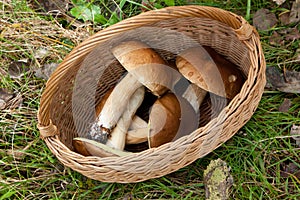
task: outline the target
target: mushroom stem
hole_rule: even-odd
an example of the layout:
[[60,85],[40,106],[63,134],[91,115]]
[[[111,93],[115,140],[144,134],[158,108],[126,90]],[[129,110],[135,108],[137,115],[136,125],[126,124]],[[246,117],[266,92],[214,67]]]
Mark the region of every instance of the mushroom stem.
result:
[[117,84],[107,99],[99,115],[96,120],[96,122],[92,126],[89,133],[91,139],[98,141],[105,144],[107,141],[107,139],[110,134],[112,130],[116,125],[121,116],[126,108],[128,102],[135,91],[143,85],[131,74],[127,73],[125,77]]
[[200,106],[204,99],[207,93],[207,91],[199,87],[195,84],[191,83],[193,84],[190,84],[183,94],[182,97],[184,98],[190,103],[194,110],[197,115],[198,115]]
[[145,91],[144,87],[139,87],[132,96],[127,104],[126,103],[127,106],[121,117],[118,122],[115,128],[112,130],[111,135],[108,139],[106,145],[107,145],[116,149],[118,149],[123,150],[125,146],[126,134],[130,125],[132,121],[132,119],[136,111],[141,104],[144,98]]
[[135,115],[128,130],[126,137],[126,144],[136,144],[144,142],[146,142],[148,138],[149,127],[146,121],[145,121],[139,117],[140,116]]
[[148,139],[149,128],[147,124],[147,127],[136,129],[129,130],[127,133],[126,140],[126,144],[136,144],[144,142],[146,142]]
[[132,130],[147,128],[148,126],[147,122],[143,120],[143,119],[136,115],[133,118],[129,128],[129,131]]

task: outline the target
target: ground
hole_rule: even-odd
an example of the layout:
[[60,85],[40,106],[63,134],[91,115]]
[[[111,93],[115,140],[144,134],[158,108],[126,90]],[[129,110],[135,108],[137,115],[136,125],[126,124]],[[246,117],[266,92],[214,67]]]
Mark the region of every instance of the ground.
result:
[[[205,199],[205,189],[203,172],[211,161],[220,158],[230,166],[234,184],[230,190],[230,199],[300,199],[300,146],[291,132],[299,134],[300,118],[300,100],[299,91],[289,92],[281,88],[271,87],[277,84],[273,69],[279,73],[279,77],[288,70],[300,71],[299,50],[299,22],[295,16],[300,15],[299,7],[299,1],[288,1],[281,5],[269,0],[248,0],[248,2],[240,0],[217,1],[158,1],[109,1],[97,0],[81,4],[76,1],[75,9],[71,12],[72,3],[67,4],[63,1],[53,1],[58,3],[61,13],[47,10],[59,9],[46,1],[2,0],[0,14],[0,41],[1,45],[0,56],[1,65],[0,72],[0,134],[0,199],[144,199]],[[39,132],[37,128],[37,114],[40,98],[45,86],[47,77],[52,70],[71,50],[85,39],[100,30],[118,21],[136,15],[147,10],[174,4],[179,5],[192,4],[214,6],[231,11],[244,17],[258,28],[268,68],[268,79],[273,80],[267,85],[259,106],[249,122],[234,136],[220,147],[203,158],[199,159],[190,165],[163,177],[139,183],[126,184],[104,183],[90,179],[64,166],[55,158],[46,145],[39,137]],[[89,17],[88,13],[82,20],[75,12],[79,9],[92,8],[99,14],[97,20]],[[289,89],[295,87],[288,84]],[[37,3],[42,3],[42,9]],[[259,10],[263,8],[269,10]],[[300,83],[296,81],[295,85]]]

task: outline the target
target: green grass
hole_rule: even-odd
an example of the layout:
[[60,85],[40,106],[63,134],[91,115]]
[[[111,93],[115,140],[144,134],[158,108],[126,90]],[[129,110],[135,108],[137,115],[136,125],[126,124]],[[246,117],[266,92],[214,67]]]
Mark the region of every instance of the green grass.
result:
[[[0,199],[130,199],[204,199],[205,193],[203,178],[203,171],[211,160],[220,158],[228,163],[232,170],[234,185],[231,192],[231,199],[300,199],[300,180],[296,176],[282,177],[281,172],[290,163],[300,166],[300,148],[295,145],[295,141],[290,137],[289,132],[292,125],[300,123],[300,95],[294,94],[286,94],[276,91],[266,91],[257,110],[249,122],[233,137],[219,148],[203,158],[199,159],[192,164],[173,173],[160,178],[150,180],[140,183],[127,184],[105,183],[90,179],[62,165],[52,154],[45,144],[39,137],[36,114],[39,106],[40,97],[47,81],[35,77],[34,73],[30,71],[21,79],[12,79],[7,75],[0,75],[0,88],[6,88],[12,92],[18,92],[22,94],[23,102],[22,106],[13,110],[0,110]],[[71,49],[97,30],[102,28],[98,25],[83,26],[80,30],[76,30],[72,25],[66,27],[66,30],[59,28],[56,24],[58,19],[45,15],[42,11],[34,12],[28,2],[14,0],[10,5],[0,1],[1,8],[0,17],[7,24],[0,24],[0,41],[1,45],[0,58],[3,70],[5,71],[10,62],[21,59],[28,59],[31,63],[31,67],[35,69],[46,63],[61,62]],[[249,17],[251,23],[254,11],[264,7],[276,12],[281,9],[270,1],[264,0],[251,1],[251,7],[247,6],[247,1],[240,0],[224,1],[182,1],[175,1],[175,5],[193,4],[215,6],[232,11],[245,17]],[[270,32],[261,32],[262,43],[268,66],[286,67],[299,70],[299,66],[292,62],[284,66],[284,61],[292,61],[296,47],[292,45],[279,47],[269,45]],[[122,19],[133,16],[141,12],[141,3],[127,2],[122,6]],[[47,47],[51,54],[44,59],[36,59],[33,54],[40,46]],[[292,105],[287,113],[278,112],[278,108],[285,98],[292,100]],[[110,13],[115,11],[113,1],[100,1],[101,5],[106,5],[107,9],[103,8],[103,12]],[[167,6],[165,1],[155,1],[154,6],[159,7]],[[275,29],[287,28],[279,25]],[[115,1],[118,5],[125,1]],[[62,35],[67,30],[69,34]],[[47,31],[42,26],[47,26]],[[72,37],[74,33],[77,37]]]

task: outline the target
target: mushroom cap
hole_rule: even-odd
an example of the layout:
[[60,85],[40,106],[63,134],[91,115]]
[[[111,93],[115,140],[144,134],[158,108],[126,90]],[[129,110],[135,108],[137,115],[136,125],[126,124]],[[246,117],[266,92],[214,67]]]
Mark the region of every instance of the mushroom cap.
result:
[[168,89],[164,83],[164,79],[166,79],[166,72],[164,72],[164,68],[161,66],[166,66],[166,62],[162,58],[162,57],[147,45],[141,42],[137,41],[126,41],[112,48],[112,53],[127,71],[135,75],[137,79],[149,89],[150,89],[153,94],[159,96],[166,92]]
[[237,66],[227,60],[212,49],[208,47],[203,48],[199,46],[190,48],[180,53],[176,59],[176,63],[177,67],[184,77],[201,88],[209,92],[211,92],[220,96],[225,97],[232,99],[236,94],[238,94],[243,84],[243,76],[239,70],[238,70]]
[[180,124],[181,111],[180,104],[176,97],[173,93],[167,93],[156,101],[153,105],[150,112],[149,121],[150,129],[148,137],[149,147],[157,147],[165,143],[172,141],[176,135],[179,128]]
[[157,147],[161,145],[175,140],[190,133],[198,128],[199,118],[199,113],[197,114],[192,106],[186,99],[179,97],[178,98],[172,93],[167,93],[156,101],[151,109],[149,123],[150,129],[148,137],[149,148]]

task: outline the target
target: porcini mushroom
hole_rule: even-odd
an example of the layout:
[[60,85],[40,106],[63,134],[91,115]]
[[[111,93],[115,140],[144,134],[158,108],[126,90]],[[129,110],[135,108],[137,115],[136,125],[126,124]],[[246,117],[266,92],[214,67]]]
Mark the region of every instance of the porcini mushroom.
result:
[[240,71],[229,62],[224,62],[225,58],[219,56],[214,59],[214,57],[218,55],[216,52],[209,48],[209,53],[202,47],[194,47],[186,50],[180,53],[176,59],[176,63],[177,67],[184,77],[201,88],[205,90],[226,98],[232,99],[240,90],[242,86],[243,82],[243,77]]
[[[136,115],[134,115],[130,124],[130,125],[126,134],[126,144],[135,144],[147,141],[148,133],[148,126],[147,122],[146,122],[138,116]],[[102,110],[108,98],[112,92],[114,88],[111,88],[105,93],[101,100],[97,105],[95,109],[96,111],[96,116],[98,116]],[[77,145],[77,149],[81,149],[80,144],[75,144]],[[116,136],[111,136],[114,137]]]
[[[99,144],[86,139],[79,138],[73,139],[73,145],[76,151],[81,154],[87,156],[93,155],[96,156],[115,156],[111,149],[112,148],[122,150],[124,149],[125,142],[125,138],[127,134],[128,127],[132,127],[134,128],[141,127],[145,126],[145,121],[141,119],[137,116],[133,117],[136,110],[139,106],[143,100],[144,94],[144,86],[138,88],[135,92],[130,99],[126,108],[123,114],[119,120],[117,126],[112,130],[111,137],[109,137],[106,144]],[[108,90],[103,97],[100,102],[96,107],[96,114],[99,114],[104,106],[108,98],[111,94],[114,88]]]
[[160,96],[168,90],[168,86],[171,86],[175,82],[178,77],[172,77],[168,70],[171,69],[163,59],[152,49],[146,44],[138,41],[126,41],[112,48],[112,53],[127,71],[132,74],[155,95]]
[[150,112],[149,121],[150,128],[149,133],[148,139],[149,147],[157,147],[165,143],[172,141],[176,134],[178,130],[180,125],[180,121],[181,113],[180,104],[176,97],[173,93],[167,93],[162,97],[157,100],[152,107]]
[[112,131],[110,136],[107,141],[107,145],[116,149],[118,149],[123,150],[125,145],[126,136],[129,127],[132,122],[132,119],[136,111],[141,104],[144,98],[144,95],[145,91],[144,87],[139,87],[135,92],[130,99],[124,112],[123,113],[116,126]]
[[89,134],[90,138],[94,140],[98,141],[104,144],[106,144],[108,137],[122,115],[131,97],[136,90],[143,85],[131,74],[127,73],[124,77],[115,87],[107,99],[99,115],[96,120],[96,122],[92,124]]
[[90,137],[95,140],[105,144],[108,137],[123,113],[125,109],[125,106],[135,90],[141,86],[144,85],[150,89],[153,94],[160,96],[168,90],[167,86],[173,85],[174,79],[179,77],[171,77],[165,78],[168,76],[168,72],[167,68],[169,68],[161,57],[146,44],[136,41],[129,41],[116,46],[112,50],[112,52],[117,59],[129,73],[120,81],[112,92],[99,115],[96,121],[92,126],[90,130]]
[[207,92],[196,85],[192,83],[192,84],[189,85],[183,94],[182,97],[188,101],[186,102],[190,102],[189,103],[193,108],[196,114],[198,114],[200,106],[203,101],[205,97]]
[[136,115],[133,118],[132,122],[126,135],[126,139],[125,143],[128,144],[136,144],[144,142],[146,142],[148,138],[148,132],[149,128],[147,122],[142,119]]
[[183,136],[189,133],[194,130],[198,127],[198,118],[193,108],[189,102],[183,98],[177,98],[175,94],[171,93],[167,93],[156,101],[152,107],[150,112],[149,123],[150,131],[149,129],[148,142],[150,148],[157,147],[161,145]]

